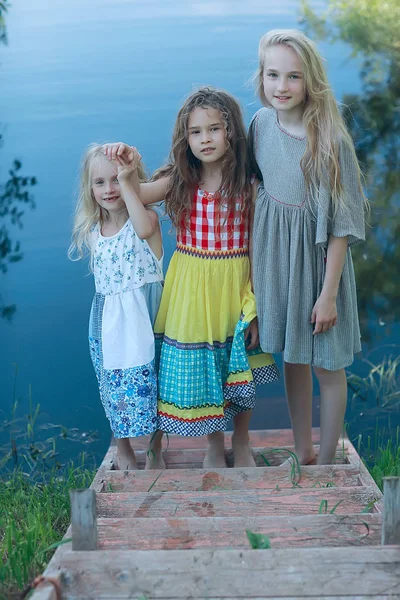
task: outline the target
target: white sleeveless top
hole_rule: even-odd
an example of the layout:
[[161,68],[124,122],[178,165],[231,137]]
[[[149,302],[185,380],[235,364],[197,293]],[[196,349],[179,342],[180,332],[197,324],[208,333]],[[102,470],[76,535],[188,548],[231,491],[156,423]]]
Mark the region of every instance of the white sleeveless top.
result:
[[144,285],[157,282],[161,285],[163,278],[162,258],[157,259],[146,240],[140,239],[136,234],[130,218],[119,232],[110,237],[105,237],[101,234],[99,224],[92,229],[92,262],[96,292],[105,296],[102,318],[102,340],[103,364],[105,369],[123,369],[140,366],[149,363],[154,357],[154,336],[146,301],[141,289]]

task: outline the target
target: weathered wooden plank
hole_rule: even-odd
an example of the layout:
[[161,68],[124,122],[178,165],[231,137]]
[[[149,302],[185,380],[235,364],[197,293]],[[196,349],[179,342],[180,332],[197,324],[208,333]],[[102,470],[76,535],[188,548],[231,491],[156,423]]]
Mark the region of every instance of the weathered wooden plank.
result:
[[[372,595],[359,595],[355,596],[351,595],[339,596],[329,596],[329,600],[372,600],[400,600],[400,594],[395,594],[385,595],[379,594],[379,596],[374,594]],[[270,600],[303,600],[307,597],[316,600],[323,600],[320,594],[312,596],[294,596],[276,597]],[[137,598],[140,600],[151,600],[156,597],[144,597],[143,595],[135,596],[130,595],[128,596],[120,596],[118,600],[129,600],[133,598]],[[69,595],[68,600],[90,600],[86,597],[73,595],[73,597]],[[223,595],[223,600],[244,600],[244,596],[227,597]],[[256,597],[252,596],[251,599],[246,595],[246,600],[267,600],[265,595],[261,597]],[[103,594],[99,600],[115,600],[115,596],[103,596]],[[197,596],[191,595],[179,600],[196,600]],[[218,598],[214,597],[207,596],[207,600],[221,600],[221,595]],[[163,597],[157,596],[157,600],[170,600],[170,595],[168,598],[164,596]],[[328,598],[326,595],[324,598]]]
[[323,466],[312,465],[301,467],[300,480],[297,476],[292,480],[290,469],[281,469],[270,467],[206,470],[208,469],[169,469],[162,471],[120,471],[114,470],[103,473],[102,487],[100,491],[105,492],[119,491],[128,492],[139,492],[194,491],[247,489],[265,489],[292,488],[294,479],[299,487],[355,487],[361,484],[358,467],[347,465]]
[[400,544],[400,477],[384,477],[384,504],[382,530],[382,545]]
[[382,515],[376,513],[359,515],[329,515],[283,516],[261,517],[257,516],[239,517],[211,517],[207,518],[197,517],[183,518],[179,517],[135,519],[122,519],[104,518],[98,520],[99,540],[99,549],[107,550],[112,549],[162,550],[204,548],[251,548],[245,530],[266,535],[270,537],[272,548],[291,547],[313,547],[317,546],[330,547],[351,545],[355,546],[376,545],[380,543]]
[[[201,447],[196,449],[169,449],[163,455],[167,468],[202,468],[206,450]],[[253,447],[253,453],[257,466],[280,466],[290,455],[282,449],[277,449]],[[345,451],[340,448],[336,451],[335,464],[349,464],[349,459]],[[143,468],[145,463],[146,453],[143,451],[137,451],[136,455],[139,468]],[[233,467],[233,454],[231,449],[226,450],[226,458],[228,467]],[[288,451],[294,452],[294,446],[287,446]],[[317,454],[318,455],[319,446],[315,446]],[[112,464],[116,464],[115,458]],[[275,450],[282,450],[276,453]]]
[[53,585],[49,583],[42,583],[34,592],[34,593],[29,596],[29,600],[61,600],[57,597],[57,593]]
[[400,593],[400,547],[381,546],[364,548],[328,548],[319,548],[255,550],[174,550],[153,552],[139,551],[121,551],[71,552],[64,554],[62,569],[65,573],[63,580],[64,598],[71,600],[76,597],[97,598],[111,597],[115,600],[128,597],[137,599],[142,595],[149,599],[156,598],[180,599],[185,598],[272,598],[293,597],[322,598],[332,596],[361,595],[381,597]]
[[83,489],[81,490],[70,490],[71,516],[72,546],[72,550],[96,550],[97,546],[97,522],[96,499],[96,492],[92,489]]
[[107,472],[114,468],[116,456],[116,450],[115,446],[111,444],[95,476],[90,488],[99,493],[103,488],[103,483],[106,476]]
[[137,518],[148,517],[172,517],[197,516],[201,517],[222,516],[269,515],[318,514],[322,500],[327,500],[327,512],[333,509],[336,504],[340,502],[336,509],[337,514],[355,513],[360,512],[374,499],[374,494],[366,487],[359,486],[355,488],[304,489],[268,490],[248,491],[242,490],[238,491],[177,492],[156,492],[132,494],[128,493],[119,493],[99,494],[97,500],[99,517]]
[[360,473],[360,480],[362,484],[367,486],[374,490],[376,497],[380,499],[375,505],[375,509],[379,512],[383,511],[382,493],[362,460],[360,458],[358,466]]
[[[250,438],[250,444],[255,447],[268,447],[272,448],[290,446],[294,445],[293,433],[291,429],[276,429],[272,430],[252,430],[249,432]],[[184,449],[207,448],[207,436],[193,437],[189,437],[172,434],[166,435],[165,433],[163,443],[164,447],[168,447],[171,449]],[[135,438],[131,440],[132,447],[138,450],[147,450],[149,436]],[[312,440],[314,444],[319,444],[320,436],[320,428],[313,428],[312,433]],[[225,444],[227,448],[231,447],[231,440],[232,432],[225,432]]]

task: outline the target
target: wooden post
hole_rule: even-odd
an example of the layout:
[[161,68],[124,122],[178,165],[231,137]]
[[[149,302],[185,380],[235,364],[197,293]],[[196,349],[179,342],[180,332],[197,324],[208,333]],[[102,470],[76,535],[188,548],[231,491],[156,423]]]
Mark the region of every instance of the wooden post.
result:
[[72,550],[96,550],[97,546],[97,520],[96,497],[96,492],[92,489],[85,489],[83,490],[70,490],[71,512],[72,540]]
[[383,496],[384,504],[382,526],[382,536],[381,541],[382,545],[400,545],[400,477],[384,477],[384,494]]

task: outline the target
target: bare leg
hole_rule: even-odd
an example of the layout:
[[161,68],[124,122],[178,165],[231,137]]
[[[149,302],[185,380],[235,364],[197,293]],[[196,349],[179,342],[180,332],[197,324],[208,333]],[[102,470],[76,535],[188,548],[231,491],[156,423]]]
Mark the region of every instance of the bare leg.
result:
[[116,438],[117,452],[117,462],[119,470],[136,470],[138,469],[134,452],[130,444],[130,438]]
[[320,368],[315,368],[314,371],[319,381],[321,396],[320,425],[321,433],[320,452],[318,458],[318,464],[331,464],[334,459],[339,437],[342,432],[347,399],[347,383],[344,369],[334,371],[330,371]]
[[165,469],[166,467],[165,462],[162,455],[162,443],[163,431],[158,431],[150,436],[150,438],[146,454],[146,461],[145,468],[146,470],[153,469]]
[[224,432],[220,431],[207,435],[208,442],[208,446],[206,454],[203,463],[203,468],[222,468],[227,467],[225,456],[224,439]]
[[234,467],[255,467],[256,465],[249,442],[249,424],[252,412],[251,410],[240,413],[234,417],[234,432],[232,436],[232,446],[234,458]]
[[295,450],[300,464],[304,465],[312,463],[315,459],[315,452],[312,442],[312,375],[310,365],[288,363],[284,362],[285,386],[293,431],[295,443]]

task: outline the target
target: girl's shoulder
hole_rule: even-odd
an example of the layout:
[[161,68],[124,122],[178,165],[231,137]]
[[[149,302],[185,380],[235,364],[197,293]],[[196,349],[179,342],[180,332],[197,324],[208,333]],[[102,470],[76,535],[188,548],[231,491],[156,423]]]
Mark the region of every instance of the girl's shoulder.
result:
[[249,139],[252,147],[255,149],[261,145],[262,146],[266,138],[273,134],[273,129],[275,128],[276,120],[276,111],[272,108],[263,107],[256,112],[251,121],[249,131]]
[[87,239],[88,239],[88,243],[90,251],[92,252],[99,238],[100,232],[100,227],[99,223],[95,223],[90,227]]
[[257,127],[260,123],[264,124],[269,123],[274,123],[276,120],[276,110],[271,107],[262,107],[254,114],[251,120],[250,127],[254,123]]

